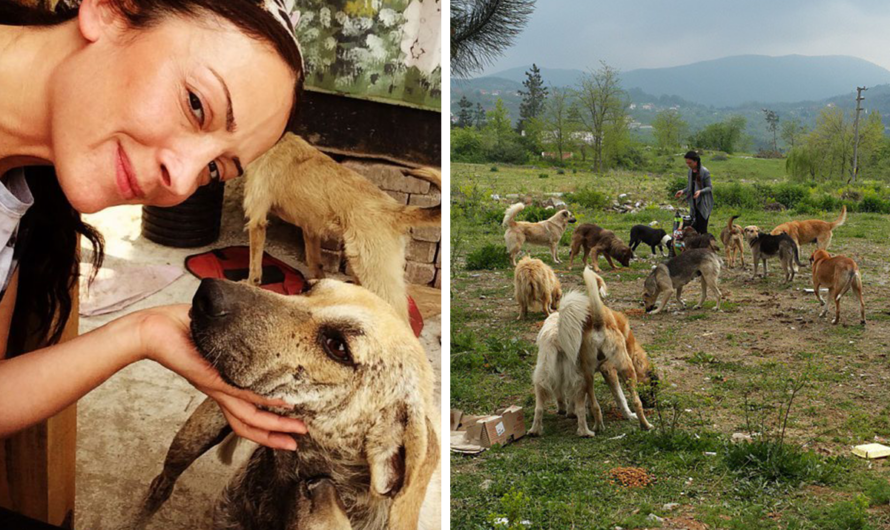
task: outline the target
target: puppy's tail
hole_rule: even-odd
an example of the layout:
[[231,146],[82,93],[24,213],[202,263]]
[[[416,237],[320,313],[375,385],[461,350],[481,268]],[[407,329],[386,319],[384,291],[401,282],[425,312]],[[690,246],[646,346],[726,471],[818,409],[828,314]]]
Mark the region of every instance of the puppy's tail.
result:
[[512,205],[506,210],[502,225],[504,228],[515,226],[515,221],[514,219],[517,214],[524,209],[525,205],[522,203],[517,203]]
[[566,355],[569,361],[576,364],[583,336],[584,324],[589,314],[589,303],[586,296],[581,291],[571,291],[563,297],[559,306],[559,314],[557,336],[559,347]]
[[727,226],[730,230],[732,230],[734,221],[736,219],[740,216],[738,215],[733,215],[729,220]]
[[588,267],[584,271],[583,276],[588,294],[590,310],[590,315],[594,328],[601,328],[604,324],[605,316],[604,305],[601,298],[601,290],[605,291],[605,284],[601,277],[596,274],[593,270]]
[[[409,227],[438,226],[441,224],[441,203],[434,206],[427,207],[409,206],[405,207],[403,214],[403,221]],[[427,182],[441,191],[441,175],[439,171],[428,167],[417,169],[409,169],[403,170],[404,174],[414,177]]]
[[844,224],[846,219],[846,205],[844,205],[840,214],[838,218],[834,222],[830,223],[831,229],[833,230],[837,227]]

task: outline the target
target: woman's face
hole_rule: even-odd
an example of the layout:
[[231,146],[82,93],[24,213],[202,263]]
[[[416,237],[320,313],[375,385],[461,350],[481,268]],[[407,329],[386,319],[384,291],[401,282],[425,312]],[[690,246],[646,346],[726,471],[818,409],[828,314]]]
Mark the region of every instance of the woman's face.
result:
[[688,159],[685,159],[686,165],[691,169],[695,170],[697,166],[697,164],[695,160],[686,158]]
[[284,129],[292,105],[294,78],[284,61],[270,47],[244,35],[230,23],[209,16],[199,22],[171,16],[149,30],[123,30],[120,19],[92,2],[84,2],[78,22],[88,44],[69,57],[57,72],[50,89],[52,157],[62,189],[75,209],[86,214],[119,204],[175,205],[187,199],[197,188],[217,176],[224,181],[235,177],[252,161],[273,145]]

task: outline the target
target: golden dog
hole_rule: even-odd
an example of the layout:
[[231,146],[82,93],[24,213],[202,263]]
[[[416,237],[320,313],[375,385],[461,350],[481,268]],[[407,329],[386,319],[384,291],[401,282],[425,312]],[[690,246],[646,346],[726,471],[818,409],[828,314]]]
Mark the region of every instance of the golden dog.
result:
[[[346,254],[359,283],[391,304],[407,323],[409,318],[404,272],[405,266],[405,236],[411,227],[440,226],[440,206],[425,208],[400,204],[361,175],[339,164],[298,136],[288,133],[269,151],[248,167],[244,192],[244,207],[250,239],[250,269],[248,281],[256,285],[261,283],[262,271],[261,262],[264,246],[268,212],[302,228],[305,242],[307,263],[314,278],[324,278],[321,257],[321,240],[326,237],[343,237]],[[441,188],[441,175],[432,168],[405,171],[437,187]]]
[[818,249],[827,250],[831,242],[833,230],[844,223],[846,219],[846,206],[844,205],[838,218],[833,222],[829,222],[818,220],[792,221],[780,224],[769,233],[772,235],[777,235],[784,232],[790,236],[798,247],[806,243],[816,243]]
[[[215,366],[224,380],[268,398],[281,398],[295,408],[276,412],[303,419],[310,434],[301,437],[296,453],[258,447],[222,493],[213,514],[213,529],[289,528],[300,488],[320,477],[331,478],[352,526],[362,530],[417,530],[421,506],[439,462],[438,408],[433,402],[434,375],[424,348],[390,305],[363,287],[332,280],[312,281],[309,291],[297,296],[283,296],[240,283],[205,279],[194,297],[191,314],[192,337],[199,352]],[[209,398],[200,405],[177,434],[168,451],[162,473],[154,479],[138,520],[142,525],[167,500],[180,474],[197,458],[224,439],[231,430],[220,408]]]
[[562,295],[561,285],[556,275],[552,269],[540,260],[526,256],[521,259],[516,267],[514,275],[514,294],[520,308],[520,315],[517,319],[525,319],[528,309],[540,305],[545,314],[549,315],[556,310]]
[[832,324],[838,324],[840,315],[840,299],[851,287],[858,295],[860,306],[861,325],[866,323],[864,303],[862,295],[862,287],[861,276],[858,266],[855,261],[850,258],[840,255],[832,257],[824,249],[817,249],[812,255],[810,259],[815,294],[820,303],[824,308],[819,317],[824,317],[828,310],[827,306],[820,293],[820,286],[829,286],[829,295],[831,299],[835,303],[836,311]]
[[744,267],[744,238],[742,228],[734,224],[734,220],[740,216],[736,215],[730,218],[725,228],[721,231],[720,238],[725,248],[727,261],[729,267],[735,267],[735,261],[737,254],[741,262],[742,269]]
[[511,258],[512,265],[516,267],[516,257],[520,251],[522,246],[526,241],[532,244],[544,245],[550,248],[552,257],[555,263],[560,263],[557,248],[562,235],[566,230],[569,224],[577,221],[568,210],[561,210],[545,221],[534,223],[515,221],[515,216],[526,207],[523,203],[517,203],[507,209],[502,225],[506,228],[505,237],[507,250]]
[[[637,389],[638,382],[657,382],[646,353],[633,336],[626,316],[605,306],[601,299],[606,291],[604,280],[587,267],[583,273],[588,296],[576,291],[567,294],[560,305],[560,311],[549,316],[538,335],[539,354],[533,378],[535,386],[536,404],[533,424],[527,434],[540,436],[543,432],[543,410],[548,399],[555,398],[561,411],[565,409],[576,414],[578,423],[577,435],[584,437],[595,436],[587,426],[586,409],[588,404],[593,415],[596,431],[604,428],[602,413],[594,393],[593,374],[599,371],[608,383],[616,403],[626,418],[639,421],[642,430],[650,430],[651,426],[646,419]],[[636,414],[630,411],[619,382],[619,376],[628,383]]]

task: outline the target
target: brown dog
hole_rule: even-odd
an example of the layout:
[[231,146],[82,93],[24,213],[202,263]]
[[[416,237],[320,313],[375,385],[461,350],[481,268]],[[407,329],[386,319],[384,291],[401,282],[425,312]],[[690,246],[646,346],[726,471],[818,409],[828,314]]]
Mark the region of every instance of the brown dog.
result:
[[840,255],[832,257],[824,249],[817,249],[810,258],[813,274],[814,293],[819,301],[824,308],[819,317],[824,317],[828,310],[827,306],[820,293],[820,287],[824,285],[829,286],[829,296],[835,302],[836,312],[832,325],[839,322],[840,298],[852,287],[859,297],[861,318],[860,323],[866,324],[864,303],[862,293],[861,275],[858,266],[855,261],[850,258]]
[[[250,239],[250,269],[248,281],[256,285],[261,284],[262,270],[261,266],[268,212],[302,228],[306,247],[306,260],[314,278],[324,278],[321,256],[321,240],[327,237],[342,237],[347,258],[360,284],[390,303],[404,320],[408,321],[408,305],[404,275],[405,263],[405,236],[410,228],[440,225],[440,206],[424,208],[400,204],[363,176],[339,164],[298,136],[288,133],[270,150],[247,168],[244,196],[244,208]],[[426,168],[419,170],[408,170],[409,174],[440,188],[441,176],[437,170]]]
[[551,251],[551,256],[555,263],[560,263],[557,248],[562,235],[566,231],[568,224],[576,222],[575,217],[566,209],[561,210],[545,221],[534,223],[515,221],[515,216],[526,207],[523,203],[517,203],[507,209],[502,225],[507,229],[504,235],[507,249],[510,256],[512,265],[516,267],[516,257],[520,251],[522,246],[526,241],[532,244],[548,246]]
[[795,244],[799,247],[803,244],[810,243],[816,243],[818,249],[826,250],[830,245],[833,230],[844,223],[846,219],[846,206],[843,206],[839,217],[833,222],[829,222],[818,220],[792,221],[780,224],[769,233],[775,235],[785,232],[794,240]]
[[572,268],[574,258],[578,253],[580,247],[584,247],[583,263],[586,267],[591,250],[593,251],[592,264],[595,272],[602,272],[598,266],[599,253],[603,253],[612,269],[616,268],[612,261],[613,257],[626,267],[634,256],[633,251],[616,236],[613,231],[602,228],[596,224],[585,223],[578,226],[572,235],[571,251],[569,268]]
[[546,315],[556,310],[562,295],[561,285],[556,275],[551,268],[540,260],[525,256],[519,262],[515,269],[514,278],[515,298],[520,308],[520,316],[516,319],[520,320],[525,318],[529,307],[540,305]]
[[707,232],[703,234],[699,234],[695,229],[690,226],[688,226],[683,229],[683,235],[682,240],[684,250],[699,249],[709,249],[717,253],[720,251],[716,238],[711,234]]
[[729,267],[734,267],[736,256],[737,254],[741,262],[742,269],[744,266],[744,238],[742,228],[732,222],[740,216],[736,215],[730,218],[725,228],[721,231],[720,238],[725,248],[727,262]]

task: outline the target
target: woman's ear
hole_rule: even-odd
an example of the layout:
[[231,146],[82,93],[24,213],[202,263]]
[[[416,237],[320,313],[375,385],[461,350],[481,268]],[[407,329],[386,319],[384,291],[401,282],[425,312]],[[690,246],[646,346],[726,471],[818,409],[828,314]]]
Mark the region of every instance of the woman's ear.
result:
[[109,0],[83,0],[78,11],[78,26],[83,37],[89,42],[96,42],[113,30],[116,22],[120,19],[120,16],[111,4]]

